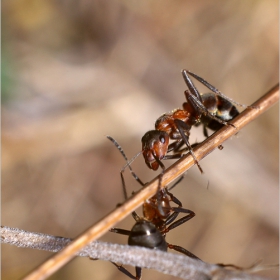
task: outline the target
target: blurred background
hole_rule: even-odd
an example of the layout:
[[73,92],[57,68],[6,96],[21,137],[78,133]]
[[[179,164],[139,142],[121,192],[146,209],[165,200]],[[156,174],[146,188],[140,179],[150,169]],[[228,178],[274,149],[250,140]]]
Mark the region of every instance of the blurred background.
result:
[[[196,73],[238,102],[249,105],[259,98],[278,82],[278,1],[233,0],[197,1],[182,0],[170,1],[61,0],[57,1],[47,0],[3,0],[2,8],[2,225],[55,235],[74,238],[113,209],[123,200],[119,172],[125,161],[111,142],[105,136],[110,135],[120,143],[129,158],[141,150],[141,138],[147,130],[153,129],[155,120],[163,113],[182,106],[186,87],[181,75],[181,69],[186,68]],[[217,150],[200,162],[205,173],[201,175],[196,167],[191,168],[183,182],[172,191],[182,202],[184,207],[193,210],[196,217],[167,234],[167,241],[185,248],[209,263],[230,263],[246,267],[261,259],[265,265],[279,263],[279,242],[278,137],[279,117],[276,105],[225,143],[223,151]],[[2,245],[2,279],[19,279],[49,257],[51,253]],[[72,261],[53,275],[50,279],[129,279],[108,262],[79,258]],[[140,156],[131,166],[145,183],[160,173],[151,171],[147,167]],[[125,236],[109,233],[100,240],[124,244],[128,241]],[[176,279],[144,268],[143,279]],[[198,127],[191,130],[191,142],[203,140],[202,128]],[[126,171],[126,180],[130,193],[140,187]],[[116,226],[129,230],[133,225],[135,220],[130,216]],[[278,268],[257,273],[278,280]],[[206,88],[195,82],[201,92],[207,92]],[[133,274],[135,268],[127,267]],[[167,167],[173,161],[165,161]]]

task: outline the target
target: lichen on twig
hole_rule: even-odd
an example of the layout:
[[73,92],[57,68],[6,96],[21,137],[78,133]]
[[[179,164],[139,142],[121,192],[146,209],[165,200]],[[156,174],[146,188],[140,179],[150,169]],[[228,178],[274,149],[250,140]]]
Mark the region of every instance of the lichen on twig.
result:
[[[206,280],[215,278],[216,280],[223,279],[233,279],[264,280],[265,278],[247,274],[242,271],[225,269],[225,268],[219,266],[206,263],[199,260],[193,259],[183,255],[175,254],[139,247],[125,245],[111,244],[109,243],[96,241],[89,244],[79,252],[75,256],[87,257],[94,259],[101,259],[117,263],[121,263],[134,266],[139,266],[157,270],[163,273],[186,279]],[[30,232],[18,229],[6,227],[1,227],[1,242],[19,247],[29,248],[54,252],[58,252],[70,243],[73,239],[54,236],[46,234]],[[267,267],[256,266],[261,269],[267,268]]]

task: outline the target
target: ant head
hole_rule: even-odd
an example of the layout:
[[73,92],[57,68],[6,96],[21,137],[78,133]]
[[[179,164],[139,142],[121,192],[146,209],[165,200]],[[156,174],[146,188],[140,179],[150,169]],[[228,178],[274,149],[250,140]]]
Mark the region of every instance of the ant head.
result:
[[141,138],[142,144],[142,150],[145,161],[147,165],[150,169],[157,170],[159,166],[159,161],[163,159],[167,152],[169,143],[169,137],[167,133],[163,131],[153,130],[146,132],[146,134]]

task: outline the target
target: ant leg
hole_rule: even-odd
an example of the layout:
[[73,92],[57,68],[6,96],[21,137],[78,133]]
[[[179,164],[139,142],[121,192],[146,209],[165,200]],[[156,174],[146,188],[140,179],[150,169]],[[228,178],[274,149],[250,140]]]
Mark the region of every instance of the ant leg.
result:
[[197,159],[193,152],[192,148],[188,140],[188,138],[186,134],[185,135],[186,130],[188,133],[189,129],[189,126],[182,121],[178,119],[175,119],[174,121],[183,139],[191,154],[195,162],[195,163],[198,167],[201,173],[203,173],[203,171],[200,165],[199,164]]
[[175,145],[174,150],[174,151],[172,152],[177,153],[184,144],[184,142],[185,141],[181,140],[177,142],[177,145]]
[[[178,181],[167,190],[166,189],[166,194],[169,195],[171,201],[178,205],[178,207],[171,207],[171,209],[175,212],[172,214],[166,219],[165,224],[170,226],[164,230],[164,233],[166,233],[175,228],[186,222],[191,219],[195,216],[195,213],[192,211],[188,209],[182,208],[182,204],[179,199],[176,198],[173,194],[169,192],[169,190],[175,187],[184,177],[183,175]],[[181,218],[177,221],[173,223],[172,222],[176,219],[179,214],[180,213],[184,213],[189,214]]]
[[[164,164],[162,162],[152,150],[152,154],[154,158],[159,165],[162,169],[162,171],[159,175],[158,187],[157,192],[157,204],[158,210],[160,214],[160,215],[165,216],[165,212],[163,208],[163,207],[160,202],[161,200],[161,191],[160,193],[162,183],[162,179],[164,174],[165,168]],[[162,188],[162,191],[165,192],[166,188]]]
[[[172,208],[173,211],[175,211],[166,221],[166,225],[171,223],[175,219],[171,216],[176,213],[178,217],[179,212],[180,213],[187,213],[189,214],[172,223],[169,227],[164,230],[164,233],[166,233],[175,228],[188,221],[194,217],[195,215],[196,214],[192,211],[187,209],[181,208],[177,207],[179,208]],[[176,216],[175,214],[174,216]]]
[[138,214],[134,211],[133,210],[132,215],[133,217],[136,222],[138,222],[140,219],[141,221],[141,219]]
[[221,119],[210,113],[200,100],[195,97],[197,96],[195,96],[188,91],[186,89],[185,94],[186,98],[189,104],[190,104],[194,111],[196,111],[198,115],[201,114],[202,114],[224,125],[230,125],[234,127],[235,126],[230,123],[226,122]]
[[[168,191],[177,185],[183,178],[183,175],[176,183],[167,190],[166,191],[166,192],[169,196],[171,201],[178,205],[178,207],[174,207],[170,208],[175,212],[173,214],[169,216],[166,220],[166,225],[170,224],[170,225],[167,229],[166,227],[165,233],[177,227],[191,219],[195,216],[195,213],[192,211],[188,209],[182,208],[182,204],[179,199],[178,199],[171,193]],[[172,222],[176,219],[179,214],[180,213],[184,213],[189,214],[181,218],[177,221],[173,223]]]
[[[157,193],[157,206],[159,213],[163,216],[165,216],[166,213],[162,210],[164,210],[164,208],[160,202],[162,198],[161,193],[159,190]],[[175,196],[175,199],[173,199],[174,197],[168,190],[166,187],[162,189],[163,195],[164,196],[166,196],[168,194],[172,201],[178,205],[177,200],[180,204],[180,202]],[[184,173],[169,189],[169,190],[173,188],[178,184],[184,179]],[[172,214],[172,219],[170,223],[178,216],[179,212],[177,210],[177,212]],[[172,207],[171,209],[173,209]],[[177,209],[176,207],[175,209]],[[163,176],[163,173],[162,174]]]
[[183,76],[188,74],[185,73],[187,73],[193,77],[209,89],[216,94],[220,96],[225,99],[231,103],[235,104],[241,107],[247,108],[250,107],[250,108],[253,106],[249,106],[242,104],[241,104],[228,97],[212,85],[202,78],[188,70],[183,70]]
[[183,149],[179,151],[181,152],[179,153],[177,153],[173,155],[166,155],[163,159],[163,160],[174,159],[179,159],[185,155],[186,154],[182,154],[184,153],[182,152],[189,151],[188,149]]
[[[262,261],[263,260],[258,260],[248,267],[241,267],[231,264],[223,264],[221,263],[215,264],[221,267],[229,268],[241,271],[252,272],[257,271],[254,269],[258,268],[258,267]],[[273,265],[271,266],[267,266],[270,267],[279,267],[279,265]],[[263,268],[265,268],[265,266],[260,266]]]
[[169,145],[168,148],[167,153],[171,152],[172,151],[173,153],[177,153],[184,144],[184,142],[181,138],[180,140],[177,140]]
[[179,184],[183,179],[184,179],[185,175],[184,173],[173,185],[168,188],[167,193],[172,197],[173,196],[174,198],[174,195],[170,195],[169,191]]
[[[180,212],[176,212],[173,207],[169,208],[175,212],[173,213],[166,219],[165,224],[166,225],[167,225],[173,222],[178,217],[179,213]],[[163,232],[165,233],[170,231],[168,228],[168,231],[166,227],[165,230]]]
[[[184,154],[184,152],[190,152],[189,148],[187,147],[186,147],[180,150],[176,151],[176,153],[171,155],[166,155],[163,159],[163,160],[170,159],[179,159],[187,154]],[[198,145],[202,143],[203,142],[201,142],[192,144],[191,145],[192,150],[194,148]]]
[[[180,149],[185,143],[183,139],[180,140],[177,140],[169,145],[168,148],[167,153],[173,151],[173,154],[171,155],[167,155],[162,159],[174,159],[179,158],[183,156],[183,152],[188,151],[190,150],[187,148]],[[192,148],[196,146],[201,143],[196,143],[191,145]],[[191,128],[190,126],[189,131]]]
[[[139,267],[135,267],[136,272],[136,276],[134,276],[127,270],[121,265],[115,264],[117,263],[112,262],[118,269],[120,271],[132,279],[140,280],[141,278],[141,268]],[[131,232],[131,231],[123,229],[117,228],[112,228],[108,231],[120,234],[129,236]],[[132,212],[133,217],[136,221],[140,219],[139,217],[135,211]]]
[[244,268],[231,264],[227,264],[217,263],[219,264],[215,264],[217,265],[224,268],[230,268],[238,270],[246,270]]
[[[178,159],[185,155],[182,153],[189,150],[189,149],[184,148],[180,150],[180,149],[185,143],[183,139],[179,139],[181,140],[177,140],[169,145],[168,148],[167,153],[164,157],[163,160],[170,159]],[[174,152],[173,153],[172,155],[166,155],[170,152]]]
[[[127,276],[132,279],[136,279],[134,280],[140,279],[137,274],[137,273],[136,271],[136,276],[134,276],[126,269],[121,265],[119,265],[113,262],[111,262],[112,264],[116,266],[119,271],[123,273]],[[141,278],[141,273],[140,276]],[[137,270],[137,267],[136,268]]]
[[[179,159],[183,156],[187,154],[182,154],[185,152],[190,150],[188,148],[184,148],[176,152],[176,154],[172,155],[166,155],[163,159],[163,160],[170,159]],[[192,146],[190,147],[194,148],[203,142],[202,140],[202,142],[198,142],[190,145]],[[222,150],[224,146],[220,145],[218,147],[219,150]]]
[[129,199],[128,198],[126,187],[125,182],[123,175],[122,171],[121,174],[120,172],[122,184],[123,192],[125,200]]
[[199,260],[202,260],[195,255],[190,252],[184,248],[180,246],[176,245],[171,245],[173,244],[168,243],[168,248],[175,250],[190,257],[191,258]]
[[142,273],[142,268],[141,267],[137,267],[136,265],[135,269],[136,273],[136,279],[139,280],[141,279]]
[[[202,99],[200,94],[190,78],[187,73],[188,73],[188,71],[184,69],[183,68],[182,73],[183,77],[187,86],[189,89],[191,93],[187,93],[193,96],[199,101],[202,103]],[[186,91],[185,94],[186,96]]]
[[171,193],[168,191],[170,190],[176,186],[183,178],[179,178],[181,179],[178,181],[172,186],[167,190],[167,194],[170,196],[170,200],[176,204],[180,207],[182,207],[182,204],[180,200],[178,199]]
[[206,138],[208,138],[209,137],[207,129],[205,125],[203,125],[203,133]]
[[211,114],[205,107],[203,104],[201,96],[188,75],[189,74],[195,78],[215,93],[231,103],[234,103],[240,105],[238,106],[248,107],[245,105],[240,104],[229,98],[223,94],[213,86],[195,74],[189,71],[184,69],[182,72],[183,77],[189,89],[184,92],[189,105],[191,106],[193,110],[196,114],[196,118],[199,118],[199,115],[202,114],[224,125],[230,125],[234,127],[232,124],[225,122]]
[[112,228],[108,231],[120,234],[129,236],[131,232],[131,231],[123,229],[117,228]]
[[[205,137],[208,138],[209,136],[206,125],[203,125],[203,132]],[[222,147],[224,146],[220,145],[219,144],[218,149],[222,150],[224,148]],[[194,144],[192,144],[192,147],[196,147],[194,146],[200,143],[198,143]],[[231,125],[230,122],[229,125]]]

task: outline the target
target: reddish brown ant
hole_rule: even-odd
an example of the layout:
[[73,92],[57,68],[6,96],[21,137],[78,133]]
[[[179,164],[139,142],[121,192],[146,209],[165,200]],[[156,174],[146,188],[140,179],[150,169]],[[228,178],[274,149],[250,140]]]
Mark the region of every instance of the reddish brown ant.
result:
[[[183,69],[182,74],[188,88],[184,93],[187,101],[182,104],[183,109],[176,109],[169,113],[166,113],[159,117],[155,123],[155,130],[148,131],[142,138],[142,151],[133,158],[130,163],[142,152],[146,165],[151,169],[156,171],[160,165],[164,172],[165,167],[161,160],[170,159],[176,159],[181,158],[186,150],[190,152],[201,173],[203,172],[192,150],[192,146],[189,142],[189,137],[192,126],[196,126],[203,124],[204,135],[208,137],[207,128],[214,130],[218,130],[224,125],[233,125],[228,122],[236,117],[239,113],[234,104],[244,107],[249,107],[236,102],[226,96],[216,88],[200,77],[190,71]],[[191,75],[214,93],[210,93],[200,94],[190,78]],[[180,149],[185,144],[187,148]],[[169,145],[170,140],[175,141]],[[173,152],[173,154],[168,153]]]
[[[168,248],[175,250],[192,258],[199,259],[199,258],[181,246],[171,244],[166,242],[165,237],[167,232],[181,225],[194,217],[195,213],[188,209],[182,208],[182,203],[169,191],[183,180],[184,176],[183,176],[168,189],[166,188],[159,189],[156,195],[145,201],[143,205],[143,217],[141,217],[133,210],[132,215],[136,222],[131,231],[117,228],[113,228],[109,231],[129,236],[128,240],[128,244],[134,246],[140,246],[163,251],[167,251]],[[136,276],[134,276],[121,266],[114,264],[117,268],[128,276],[134,279],[141,279],[141,268],[136,266]],[[107,138],[112,141],[119,150],[127,162],[127,157],[119,144],[112,137],[107,136]],[[123,173],[121,171],[122,186],[125,200],[128,199]],[[143,186],[145,186],[133,171],[130,165],[129,166],[130,170],[136,180]],[[176,219],[180,213],[187,214],[176,221]],[[171,202],[177,205],[176,207],[171,207]]]

